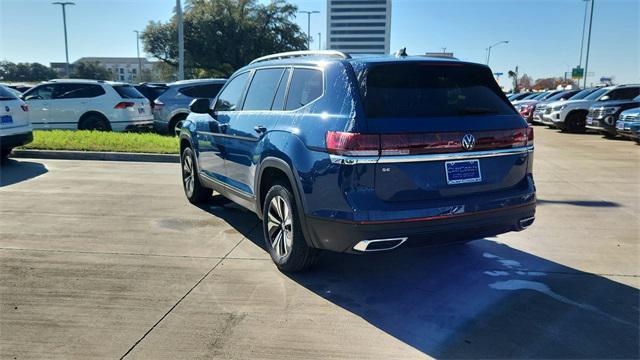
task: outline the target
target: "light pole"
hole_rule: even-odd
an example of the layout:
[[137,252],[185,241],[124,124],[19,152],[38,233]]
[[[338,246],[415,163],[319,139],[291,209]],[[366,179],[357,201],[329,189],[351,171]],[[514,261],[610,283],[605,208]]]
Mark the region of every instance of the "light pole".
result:
[[75,3],[73,2],[53,2],[52,4],[56,5],[60,5],[62,7],[63,21],[64,32],[65,48],[65,55],[66,59],[65,68],[67,78],[71,77],[70,76],[69,60],[68,51],[67,29],[66,26],[66,6],[69,5],[75,5]]
[[136,33],[136,45],[137,49],[138,67],[138,79],[136,80],[140,80],[142,77],[142,64],[140,56],[139,41],[139,36],[140,38],[139,31],[137,30],[132,31]]
[[179,49],[178,70],[178,80],[184,80],[184,50],[183,17],[181,5],[181,0],[176,0],[176,10],[178,30],[178,45]]
[[504,43],[504,44],[508,44],[510,42],[508,41],[500,41],[492,45],[487,48],[487,55],[486,64],[488,67],[490,59],[491,49],[492,48]]
[[583,28],[581,41],[580,52],[580,57],[578,66],[582,66],[582,61],[584,45],[585,32],[586,26],[587,15],[588,7],[588,0],[583,0],[585,3],[585,9],[583,23]]
[[298,11],[299,13],[303,13],[307,14],[308,20],[307,33],[308,37],[307,42],[307,50],[310,50],[310,19],[312,14],[317,14],[320,12],[318,11]]
[[589,25],[588,38],[587,43],[587,47],[585,59],[584,80],[583,88],[587,87],[588,66],[590,47],[591,34],[592,26],[593,14],[595,2],[595,0],[591,0],[591,7]]
[[322,50],[321,45],[322,40],[321,38],[321,34],[319,31],[318,36],[318,50]]

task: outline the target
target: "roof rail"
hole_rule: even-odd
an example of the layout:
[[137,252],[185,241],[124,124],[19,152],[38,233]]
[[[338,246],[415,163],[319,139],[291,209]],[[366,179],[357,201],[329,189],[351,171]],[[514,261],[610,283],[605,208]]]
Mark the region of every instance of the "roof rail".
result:
[[332,57],[345,59],[349,59],[352,57],[350,55],[343,52],[332,50],[315,50],[317,51],[309,50],[305,50],[303,51],[295,51],[279,53],[268,55],[261,57],[257,58],[249,63],[252,64],[264,61],[280,59],[299,57],[310,56],[319,56]]

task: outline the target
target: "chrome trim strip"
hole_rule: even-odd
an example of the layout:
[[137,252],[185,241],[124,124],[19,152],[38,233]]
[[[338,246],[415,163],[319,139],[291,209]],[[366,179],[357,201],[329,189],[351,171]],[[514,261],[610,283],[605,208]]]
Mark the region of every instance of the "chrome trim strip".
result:
[[481,151],[435,154],[416,155],[380,156],[357,157],[336,155],[330,154],[330,159],[332,163],[337,164],[350,165],[380,163],[400,163],[417,162],[442,161],[472,159],[527,154],[533,152],[534,146],[527,146],[517,148]]
[[[406,237],[401,237],[399,238],[376,239],[370,240],[365,240],[361,241],[354,246],[353,250],[364,252],[386,251],[395,249],[404,243],[408,238]],[[380,249],[375,249],[367,250],[369,244],[379,242],[384,242],[386,241],[400,241],[396,245],[391,247]]]
[[218,137],[230,138],[248,141],[256,142],[260,140],[259,138],[255,138],[242,136],[233,135],[220,133],[215,133],[203,131],[197,131],[198,134],[203,134]]
[[201,171],[197,173],[201,176],[214,183],[224,187],[245,197],[251,199],[255,199],[255,196],[246,192],[229,185],[220,181],[220,180],[215,179],[205,173]]

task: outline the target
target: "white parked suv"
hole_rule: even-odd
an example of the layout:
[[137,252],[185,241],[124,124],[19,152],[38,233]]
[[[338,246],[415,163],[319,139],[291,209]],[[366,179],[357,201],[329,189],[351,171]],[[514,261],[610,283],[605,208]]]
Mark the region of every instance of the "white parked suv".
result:
[[14,147],[20,146],[31,142],[33,138],[32,133],[32,127],[29,120],[29,109],[27,104],[23,101],[10,89],[0,84],[0,160],[4,160],[11,152]]
[[42,83],[27,91],[21,97],[29,104],[31,121],[34,129],[67,129],[115,131],[122,131],[142,127],[152,128],[153,124],[153,114],[151,113],[150,102],[130,84],[97,80],[88,80],[67,79],[63,80],[53,80]]
[[562,102],[556,102],[548,104],[545,112],[542,116],[542,123],[569,132],[584,132],[586,128],[586,119],[590,106],[602,101],[617,100],[623,100],[627,99],[634,94],[637,89],[638,85],[619,85],[615,86],[604,87],[597,90],[580,100],[570,100]]

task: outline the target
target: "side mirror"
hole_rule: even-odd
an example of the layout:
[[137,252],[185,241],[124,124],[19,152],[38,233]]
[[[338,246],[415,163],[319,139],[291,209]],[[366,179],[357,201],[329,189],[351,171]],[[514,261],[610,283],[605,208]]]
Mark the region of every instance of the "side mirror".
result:
[[189,110],[194,113],[202,114],[206,114],[210,112],[210,100],[205,98],[203,98],[193,99],[189,106]]
[[608,95],[606,95],[602,97],[598,100],[601,101],[606,101],[610,99],[610,96]]

